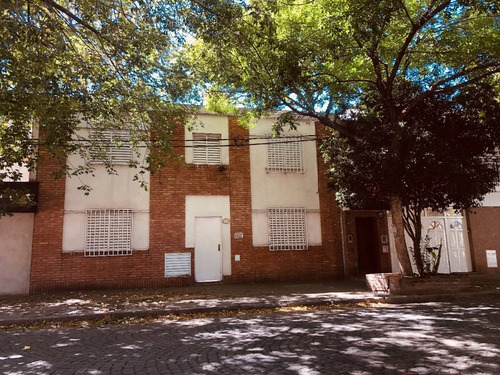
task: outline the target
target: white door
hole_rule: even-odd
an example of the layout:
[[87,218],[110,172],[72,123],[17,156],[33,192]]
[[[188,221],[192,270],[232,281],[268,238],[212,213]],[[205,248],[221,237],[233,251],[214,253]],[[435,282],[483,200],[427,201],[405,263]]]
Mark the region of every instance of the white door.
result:
[[451,218],[446,220],[447,224],[448,249],[450,260],[450,264],[451,272],[468,272],[467,256],[466,249],[464,241],[463,224],[463,218]]
[[437,247],[441,246],[441,255],[438,273],[450,273],[450,268],[449,264],[447,243],[446,239],[445,230],[445,221],[443,218],[431,217],[422,218],[423,235],[429,235],[429,247]]
[[195,280],[198,282],[205,282],[218,281],[222,280],[222,249],[221,234],[222,230],[221,223],[221,217],[195,217]]

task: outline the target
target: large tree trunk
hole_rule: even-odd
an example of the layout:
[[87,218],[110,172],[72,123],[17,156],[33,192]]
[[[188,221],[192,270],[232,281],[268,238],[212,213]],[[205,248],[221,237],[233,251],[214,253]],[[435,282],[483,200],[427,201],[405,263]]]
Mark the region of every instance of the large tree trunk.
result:
[[[413,224],[415,228],[415,237],[413,242],[414,250],[414,259],[417,269],[418,275],[423,276],[425,272],[424,268],[424,264],[422,254],[421,242],[422,240],[422,225],[421,216],[419,208],[417,208],[415,214],[415,219]],[[422,250],[426,251],[425,249]]]
[[398,196],[393,196],[390,200],[390,207],[393,223],[395,227],[396,231],[395,236],[395,245],[401,271],[403,276],[408,276],[413,274],[413,272],[409,256],[406,245],[405,238],[405,232],[403,220],[403,210],[401,198]]

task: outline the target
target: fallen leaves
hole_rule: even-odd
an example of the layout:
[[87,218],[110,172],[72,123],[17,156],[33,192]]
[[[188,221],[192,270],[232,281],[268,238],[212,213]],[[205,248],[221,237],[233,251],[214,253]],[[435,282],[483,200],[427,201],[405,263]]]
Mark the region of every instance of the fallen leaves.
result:
[[188,313],[168,314],[160,316],[156,316],[138,317],[134,316],[130,317],[116,317],[109,315],[93,320],[84,320],[62,321],[49,322],[45,321],[36,323],[12,325],[0,325],[0,330],[20,330],[43,329],[68,329],[97,327],[111,325],[125,325],[143,323],[149,323],[180,320],[205,319],[220,317],[229,317],[251,315],[274,314],[293,312],[303,312],[354,309],[376,307],[381,307],[385,304],[375,303],[350,303],[346,304],[334,304],[286,306],[257,309],[236,309],[211,311],[196,313]]

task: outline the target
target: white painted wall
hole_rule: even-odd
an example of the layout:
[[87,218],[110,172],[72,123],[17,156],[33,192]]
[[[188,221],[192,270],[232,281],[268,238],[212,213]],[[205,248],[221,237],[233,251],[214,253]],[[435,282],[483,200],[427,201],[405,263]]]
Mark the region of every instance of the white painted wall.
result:
[[[194,248],[195,244],[195,217],[221,217],[222,220],[226,218],[230,220],[230,200],[229,196],[198,196],[186,195],[185,228],[185,244],[186,248]],[[230,224],[222,224],[222,267],[223,275],[231,275],[231,233]]]
[[[0,169],[0,173],[5,172],[12,172],[12,171],[21,173],[21,178],[17,181],[22,182],[26,182],[30,181],[30,173],[28,169],[25,165],[21,165],[17,164],[9,168],[5,169]],[[13,180],[9,178],[5,178],[4,181],[7,182],[12,182]]]
[[[79,177],[66,177],[65,206],[63,225],[63,252],[82,251],[85,247],[85,233],[86,209],[133,209],[133,221],[132,246],[133,250],[149,250],[149,192],[140,187],[139,183],[132,180],[138,170],[124,165],[115,165],[118,175],[109,175],[103,165],[95,165],[94,177],[87,174]],[[70,155],[67,162],[74,166],[80,165],[85,162],[79,155]],[[83,184],[88,184],[94,190],[87,196],[77,188]],[[88,136],[88,129],[83,128],[78,131],[81,136]],[[149,183],[149,173],[144,174],[144,180]],[[134,158],[139,157],[134,154]]]
[[[204,114],[200,114],[197,118],[194,128],[190,130],[186,125],[185,130],[185,141],[186,146],[192,146],[193,133],[210,133],[221,134],[221,155],[221,160],[222,164],[227,165],[229,164],[229,151],[228,147],[223,147],[228,145],[229,132],[228,127],[229,120],[227,116]],[[185,161],[188,165],[193,163],[193,148],[187,147],[185,150]]]
[[0,217],[0,295],[11,294],[27,294],[29,291],[29,287],[33,231],[34,213],[17,213],[12,216],[8,216]]
[[490,193],[486,195],[484,201],[482,202],[482,206],[489,207],[496,207],[500,206],[500,191],[497,187],[497,191],[493,192]]
[[[255,145],[250,148],[252,206],[253,246],[267,246],[269,242],[267,208],[306,208],[306,226],[308,245],[321,245],[321,225],[319,207],[317,158],[316,141],[301,142],[304,169],[303,173],[268,172],[266,168],[267,160],[267,145]],[[272,125],[276,119],[261,119],[250,131],[250,136],[258,139],[252,139],[250,144],[265,143],[266,140],[257,138],[270,135],[272,131]],[[315,127],[313,121],[302,121],[298,127],[297,131],[286,131],[281,135],[315,135]]]

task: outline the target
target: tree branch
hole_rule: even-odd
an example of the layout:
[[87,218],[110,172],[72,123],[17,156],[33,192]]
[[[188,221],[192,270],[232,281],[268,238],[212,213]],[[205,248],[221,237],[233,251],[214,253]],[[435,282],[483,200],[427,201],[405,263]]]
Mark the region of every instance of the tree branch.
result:
[[441,11],[450,5],[451,0],[447,0],[437,7],[431,13],[429,10],[433,4],[429,6],[428,10],[427,10],[417,23],[413,23],[413,25],[404,42],[400,49],[395,61],[390,75],[387,84],[388,87],[392,87],[392,85],[395,79],[403,58],[406,53],[409,46],[413,40],[415,36],[422,27],[426,25],[429,20],[430,20]]
[[[477,82],[492,75],[500,72],[500,61],[490,63],[478,66],[455,74],[449,77],[440,80],[432,85],[429,89],[418,96],[402,111],[402,120],[420,103],[424,100],[436,94],[450,92],[457,89]],[[446,83],[482,69],[488,69],[490,66],[495,68],[485,72],[466,81],[461,82],[455,85],[451,85],[444,88],[439,89],[439,87]]]
[[94,33],[99,36],[101,36],[99,31],[91,25],[83,20],[79,17],[70,11],[66,8],[56,3],[55,1],[51,0],[42,0],[42,2],[46,4],[49,8],[50,7],[54,8],[65,14],[72,19],[90,31]]

